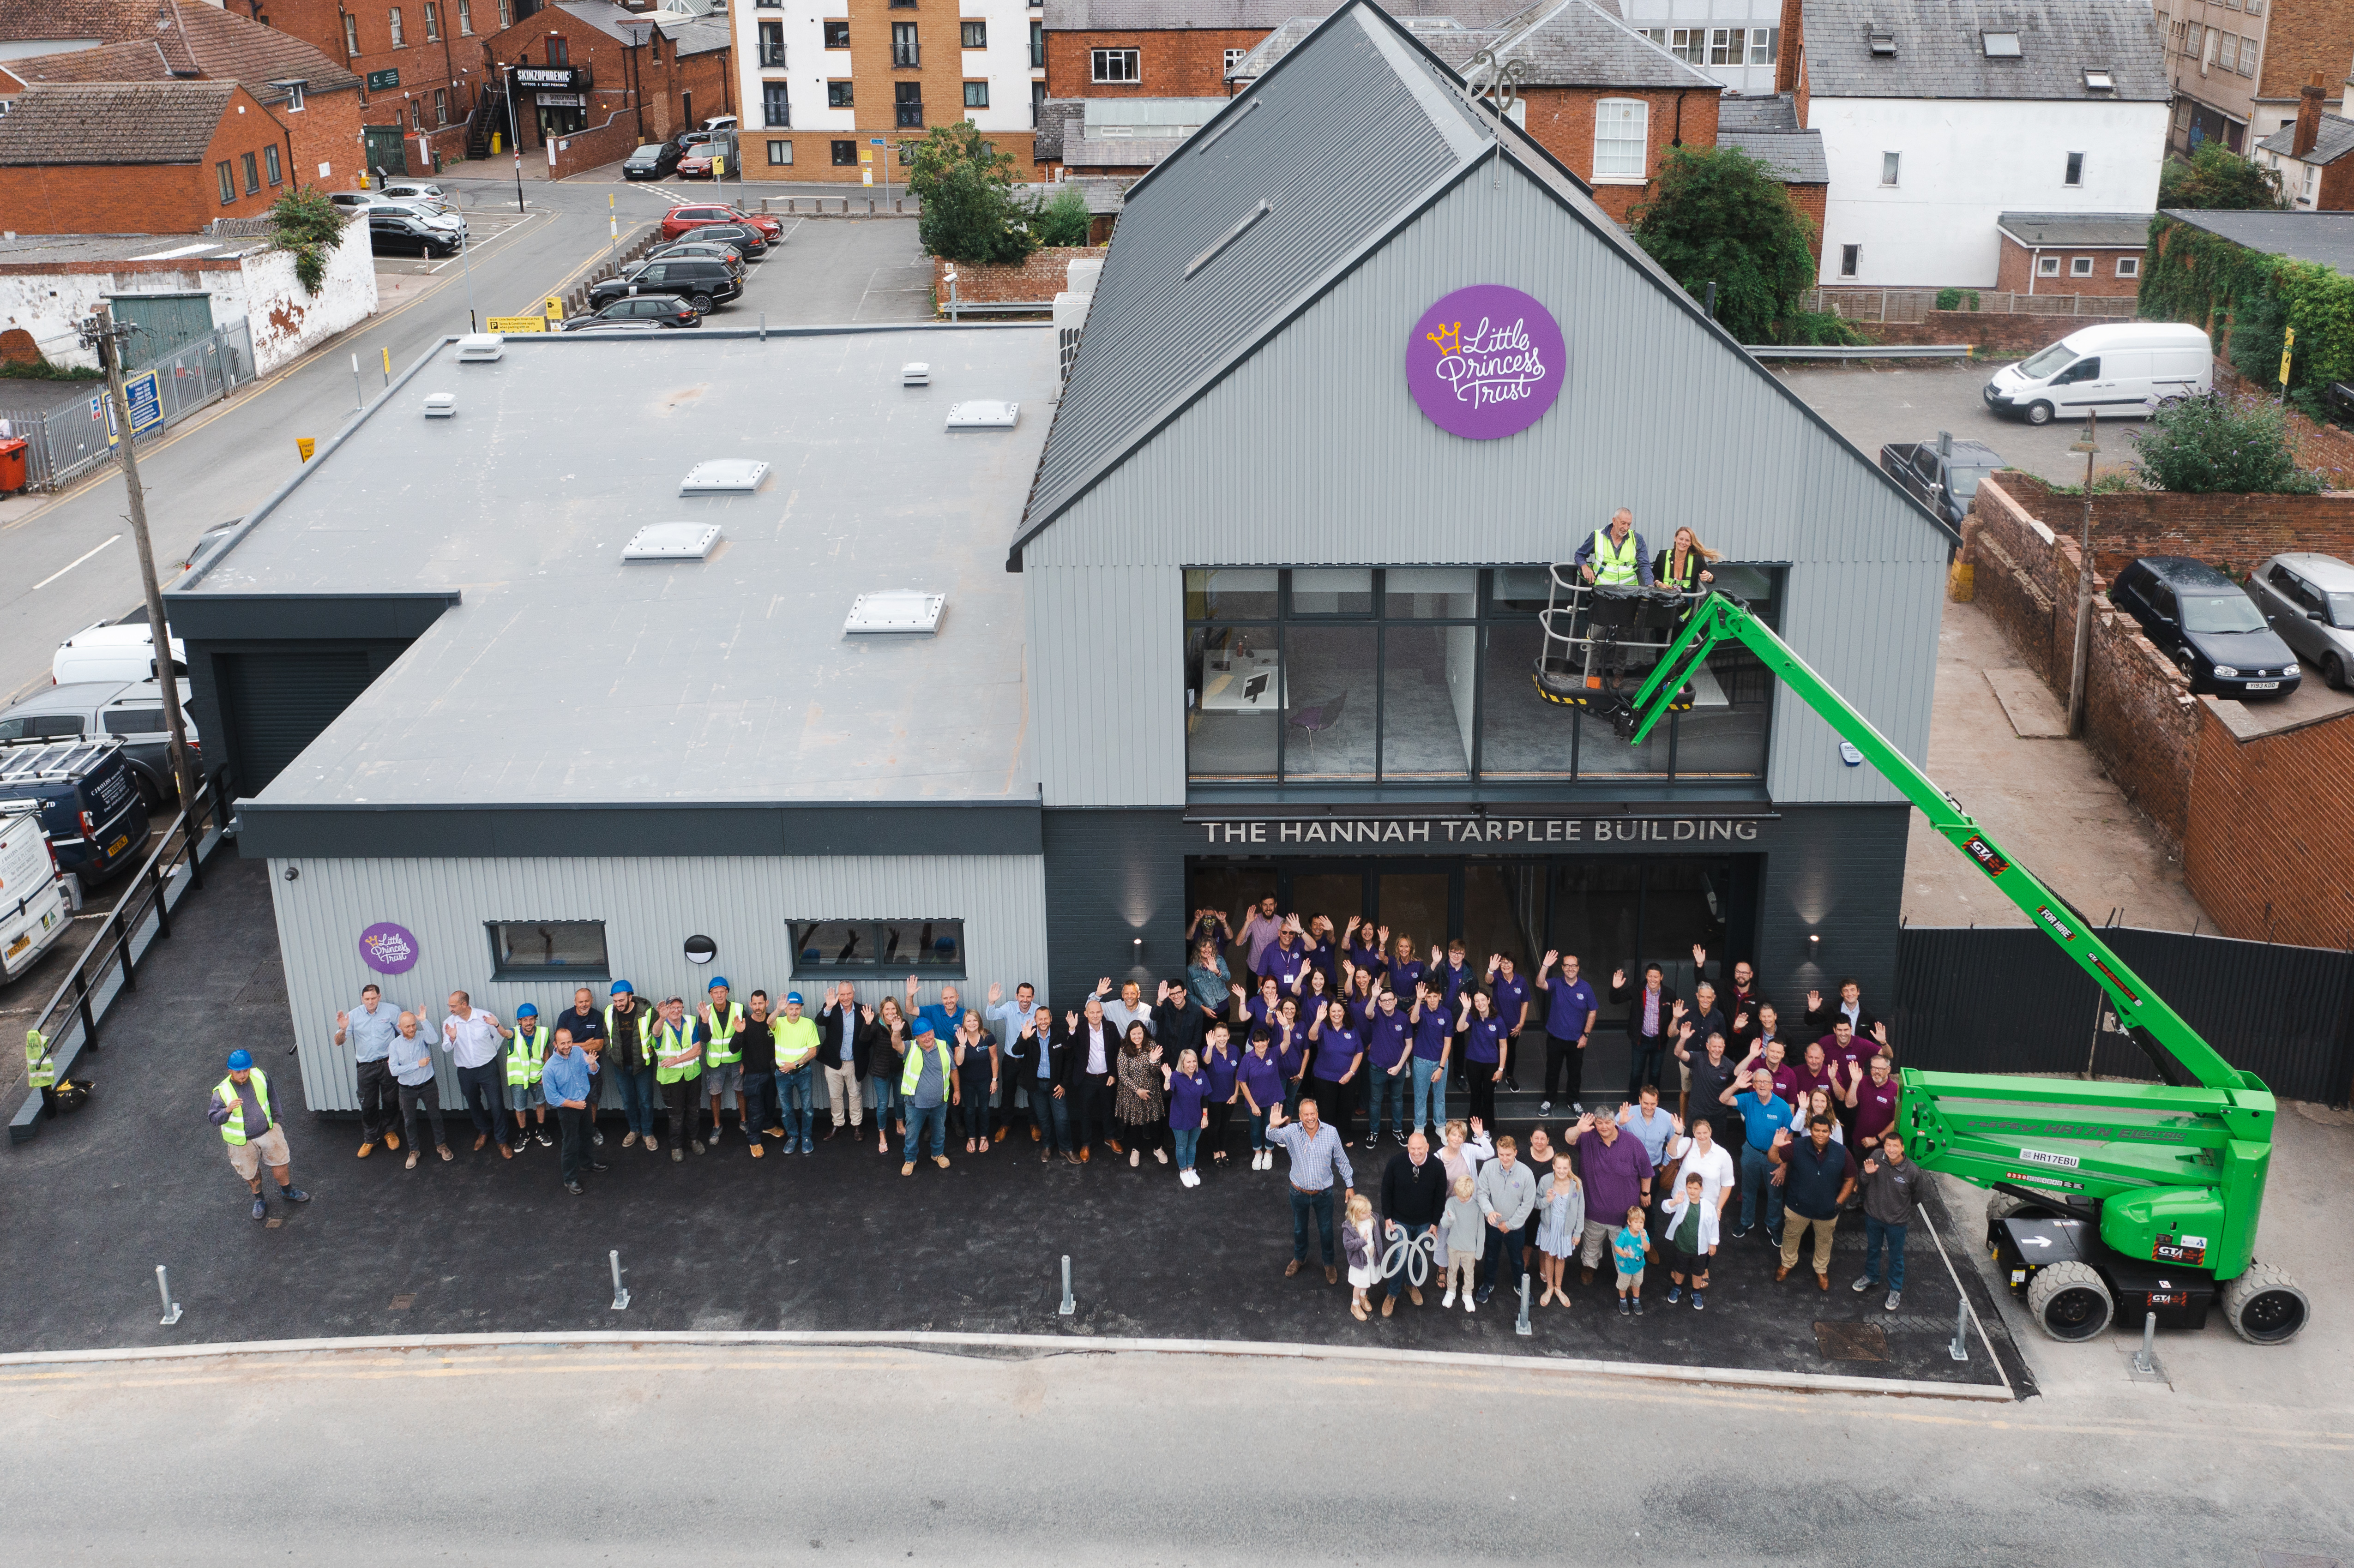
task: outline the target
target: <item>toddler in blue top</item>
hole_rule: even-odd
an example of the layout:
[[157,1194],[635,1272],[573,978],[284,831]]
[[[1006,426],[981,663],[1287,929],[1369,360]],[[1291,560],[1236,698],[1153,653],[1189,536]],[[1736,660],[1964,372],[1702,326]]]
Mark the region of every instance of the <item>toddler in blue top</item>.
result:
[[1620,1315],[1641,1315],[1640,1286],[1650,1245],[1647,1234],[1644,1212],[1639,1205],[1628,1209],[1626,1224],[1614,1234],[1612,1244]]

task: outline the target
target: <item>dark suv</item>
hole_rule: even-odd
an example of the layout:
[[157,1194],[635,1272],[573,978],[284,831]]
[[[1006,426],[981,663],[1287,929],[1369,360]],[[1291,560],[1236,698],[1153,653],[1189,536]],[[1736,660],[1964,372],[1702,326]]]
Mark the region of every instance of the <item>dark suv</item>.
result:
[[2241,586],[2215,568],[2190,557],[2157,556],[2136,559],[2119,574],[2109,593],[2113,605],[2133,617],[2149,639],[2190,677],[2191,689],[2232,697],[2285,695],[2298,686],[2302,672],[2293,651],[2267,625],[2260,609]]
[[59,867],[90,886],[133,868],[141,860],[151,831],[147,811],[119,738],[101,737],[28,739],[0,744],[0,799],[36,801]]
[[673,294],[687,299],[698,313],[707,314],[718,305],[737,299],[743,291],[742,279],[717,258],[682,257],[646,261],[622,277],[606,280],[591,287],[588,304],[594,312],[618,300],[639,294]]

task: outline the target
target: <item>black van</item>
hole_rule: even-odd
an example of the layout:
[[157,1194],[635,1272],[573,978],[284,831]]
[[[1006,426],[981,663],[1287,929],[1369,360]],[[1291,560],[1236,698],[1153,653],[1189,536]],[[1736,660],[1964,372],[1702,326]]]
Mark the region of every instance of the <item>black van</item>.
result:
[[106,737],[40,738],[0,743],[0,800],[36,801],[60,869],[76,875],[86,887],[133,868],[143,858],[150,830],[149,817],[119,738]]

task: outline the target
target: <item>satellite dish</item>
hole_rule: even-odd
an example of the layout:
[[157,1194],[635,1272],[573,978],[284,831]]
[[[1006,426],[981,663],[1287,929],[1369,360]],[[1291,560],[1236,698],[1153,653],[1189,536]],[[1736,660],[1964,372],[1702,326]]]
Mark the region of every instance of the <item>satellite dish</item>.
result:
[[705,965],[713,961],[716,954],[716,945],[709,937],[696,934],[687,938],[684,947],[684,955],[689,962],[698,965]]

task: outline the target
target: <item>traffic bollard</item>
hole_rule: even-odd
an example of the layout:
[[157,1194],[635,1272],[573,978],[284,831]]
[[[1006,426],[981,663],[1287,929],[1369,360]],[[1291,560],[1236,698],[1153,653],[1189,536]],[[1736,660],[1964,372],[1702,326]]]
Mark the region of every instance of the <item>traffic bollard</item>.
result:
[[1520,1292],[1519,1313],[1514,1330],[1516,1335],[1524,1337],[1532,1335],[1530,1315],[1530,1277],[1524,1272],[1520,1278]]
[[1063,1287],[1061,1300],[1058,1310],[1059,1315],[1067,1317],[1075,1314],[1076,1303],[1072,1290],[1070,1260],[1067,1255],[1064,1255],[1061,1261]]
[[2132,1360],[2133,1372],[2144,1375],[2153,1375],[2156,1371],[2154,1360],[2155,1311],[2146,1311],[2140,1348]]
[[1957,1306],[1957,1319],[1955,1335],[1948,1348],[1950,1359],[1958,1361],[1966,1361],[1969,1359],[1966,1339],[1970,1312],[1965,1298]]
[[355,352],[351,355],[353,373],[355,377],[355,409],[365,410],[365,401],[361,387],[361,373],[359,357]]
[[628,1308],[631,1298],[630,1294],[622,1283],[622,1273],[617,1248],[609,1253],[614,1286],[614,1298],[610,1309],[620,1310]]
[[173,1300],[169,1288],[166,1266],[158,1265],[155,1270],[164,1312],[159,1326],[170,1327],[175,1325],[182,1316],[182,1308]]

